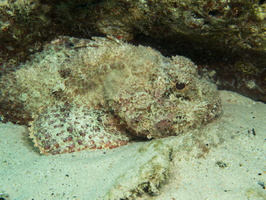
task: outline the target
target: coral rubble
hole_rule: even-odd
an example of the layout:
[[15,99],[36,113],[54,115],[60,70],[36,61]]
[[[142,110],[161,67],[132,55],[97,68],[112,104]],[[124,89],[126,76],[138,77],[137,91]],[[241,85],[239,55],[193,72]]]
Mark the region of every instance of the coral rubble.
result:
[[8,120],[26,124],[31,120],[30,136],[34,139],[35,145],[39,147],[42,153],[53,154],[76,151],[86,148],[111,148],[125,144],[131,139],[129,135],[147,138],[159,138],[183,133],[192,129],[199,128],[220,113],[220,99],[215,86],[202,78],[197,74],[197,67],[187,58],[180,56],[169,58],[163,56],[157,51],[149,47],[129,45],[111,37],[106,38],[96,37],[91,40],[64,37],[60,37],[44,47],[44,51],[35,54],[33,59],[20,66],[18,70],[2,77],[0,81],[1,94],[0,99],[0,113]]

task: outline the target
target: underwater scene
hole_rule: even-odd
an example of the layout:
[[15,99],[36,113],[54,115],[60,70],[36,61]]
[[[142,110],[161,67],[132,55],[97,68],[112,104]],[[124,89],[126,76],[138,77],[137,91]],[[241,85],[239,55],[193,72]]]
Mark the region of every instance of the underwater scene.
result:
[[185,200],[222,199],[247,200],[266,200],[265,182],[266,178],[266,139],[266,1],[187,0],[183,1],[171,0],[154,1],[150,0],[63,0],[59,1],[47,0],[1,0],[0,6],[0,200]]

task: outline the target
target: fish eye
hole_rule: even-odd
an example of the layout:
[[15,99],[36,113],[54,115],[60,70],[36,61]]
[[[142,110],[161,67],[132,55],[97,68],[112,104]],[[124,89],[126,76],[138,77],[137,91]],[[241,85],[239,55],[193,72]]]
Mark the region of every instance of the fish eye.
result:
[[184,89],[186,85],[183,83],[176,83],[175,87],[179,90],[180,90]]

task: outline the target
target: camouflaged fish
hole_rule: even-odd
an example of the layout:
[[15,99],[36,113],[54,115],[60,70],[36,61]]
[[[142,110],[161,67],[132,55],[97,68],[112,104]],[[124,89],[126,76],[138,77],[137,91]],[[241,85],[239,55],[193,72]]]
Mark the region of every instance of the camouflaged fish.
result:
[[0,80],[0,114],[4,116],[6,120],[29,125],[30,136],[43,155],[55,154],[71,152],[87,149],[115,148],[126,144],[135,137],[149,138],[159,138],[178,135],[200,127],[213,119],[221,111],[220,99],[215,85],[200,77],[197,73],[197,67],[187,58],[180,56],[169,58],[163,56],[157,51],[149,47],[131,45],[110,37],[95,37],[91,40],[66,37],[60,37],[44,47],[43,51],[35,54],[31,60],[20,66],[18,70],[3,76]]

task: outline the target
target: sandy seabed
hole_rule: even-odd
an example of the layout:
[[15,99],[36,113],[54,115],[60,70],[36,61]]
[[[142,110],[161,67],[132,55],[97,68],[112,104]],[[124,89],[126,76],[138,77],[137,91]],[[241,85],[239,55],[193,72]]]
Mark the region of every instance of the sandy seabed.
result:
[[27,127],[8,123],[0,123],[0,200],[15,200],[117,200],[121,199],[152,200],[255,200],[266,200],[266,194],[265,186],[266,180],[266,104],[254,101],[232,92],[220,91],[223,108],[223,112],[218,118],[199,130],[192,131],[178,136],[143,142],[133,142],[126,146],[110,150],[87,150],[75,153],[50,156],[41,155],[28,137]]

